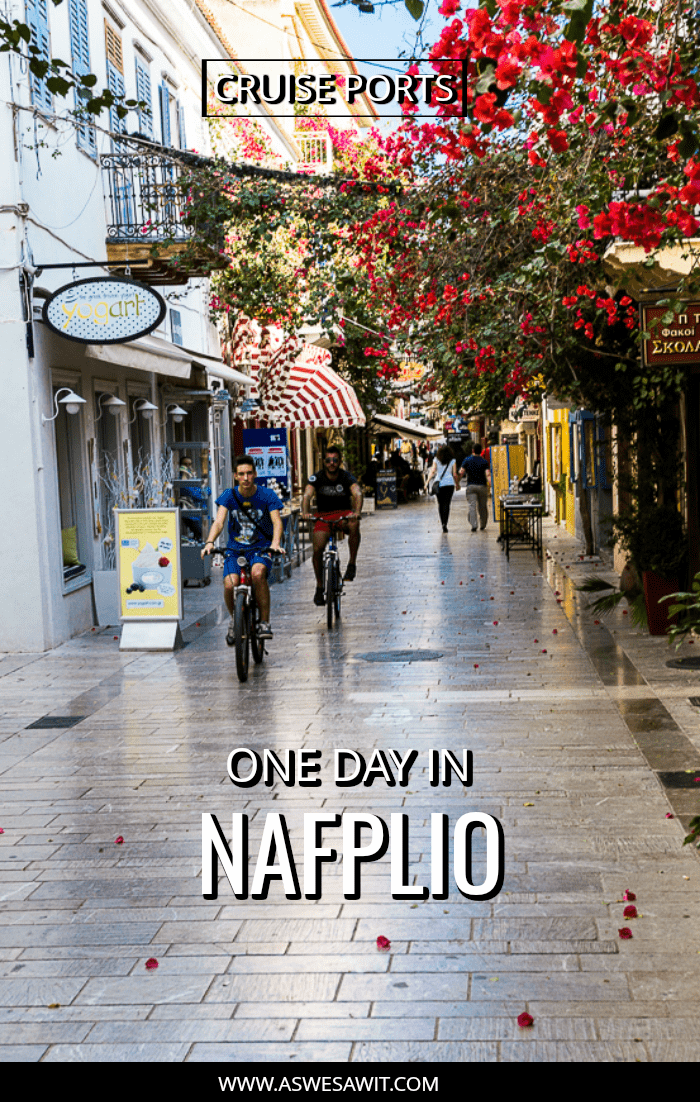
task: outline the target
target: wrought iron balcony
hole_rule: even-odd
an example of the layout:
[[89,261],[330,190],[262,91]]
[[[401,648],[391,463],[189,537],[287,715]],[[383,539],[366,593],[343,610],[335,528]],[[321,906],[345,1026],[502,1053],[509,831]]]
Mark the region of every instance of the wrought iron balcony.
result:
[[142,281],[156,283],[185,283],[189,277],[207,273],[211,265],[205,265],[201,271],[193,269],[190,263],[181,273],[171,263],[194,236],[194,228],[184,223],[184,189],[181,182],[183,163],[177,152],[149,142],[115,138],[112,151],[101,157],[107,213],[107,255],[110,267],[122,271],[132,263],[138,265],[134,273]]

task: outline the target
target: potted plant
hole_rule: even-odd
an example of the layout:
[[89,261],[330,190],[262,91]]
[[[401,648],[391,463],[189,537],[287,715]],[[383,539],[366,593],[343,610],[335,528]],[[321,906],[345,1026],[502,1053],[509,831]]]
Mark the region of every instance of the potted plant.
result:
[[649,631],[653,635],[665,635],[672,621],[669,617],[669,607],[664,598],[677,592],[686,557],[686,536],[683,518],[675,505],[656,505],[643,510],[637,504],[626,513],[615,518],[613,522],[613,535],[620,547],[627,552],[631,561],[642,581]]

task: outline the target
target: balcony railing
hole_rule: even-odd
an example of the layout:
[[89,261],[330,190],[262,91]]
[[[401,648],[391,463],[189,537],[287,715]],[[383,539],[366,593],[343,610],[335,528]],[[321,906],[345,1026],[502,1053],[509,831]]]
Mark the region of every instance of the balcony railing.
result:
[[107,207],[107,243],[129,242],[134,241],[150,243],[165,240],[186,241],[193,235],[193,229],[183,224],[183,193],[179,181],[183,168],[167,149],[153,145],[152,150],[144,143],[115,142],[113,151],[100,157],[104,176]]

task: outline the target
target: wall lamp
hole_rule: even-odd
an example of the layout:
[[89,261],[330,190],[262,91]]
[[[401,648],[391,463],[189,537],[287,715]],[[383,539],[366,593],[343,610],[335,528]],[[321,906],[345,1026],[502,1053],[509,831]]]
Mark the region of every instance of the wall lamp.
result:
[[122,408],[126,406],[126,402],[114,396],[105,393],[101,393],[98,398],[99,415],[95,418],[95,422],[99,421],[107,408],[111,414],[116,417]]
[[[81,404],[85,404],[85,399],[76,394],[68,387],[63,387],[58,389],[54,395],[54,404],[55,412],[52,417],[48,417],[42,413],[42,423],[50,422],[56,419],[59,413],[59,405],[65,405],[67,414],[78,414]],[[60,394],[66,395],[59,399]]]
[[188,412],[176,404],[171,404],[166,409],[166,418],[161,424],[161,428],[166,424],[168,416],[170,415],[175,423],[181,423]]
[[134,412],[133,416],[128,423],[129,425],[133,424],[136,419],[138,412],[141,412],[144,418],[149,420],[153,417],[153,413],[158,410],[158,406],[145,399],[137,399],[133,405]]

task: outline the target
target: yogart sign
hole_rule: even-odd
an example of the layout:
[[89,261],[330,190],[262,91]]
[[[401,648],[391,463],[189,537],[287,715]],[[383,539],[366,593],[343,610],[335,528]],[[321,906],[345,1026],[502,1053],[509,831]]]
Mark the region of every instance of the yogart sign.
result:
[[129,279],[108,277],[82,280],[67,285],[57,291],[44,304],[43,319],[49,328],[65,338],[82,343],[99,344],[126,343],[150,332],[161,324],[166,314],[166,304],[161,296],[149,287]]

